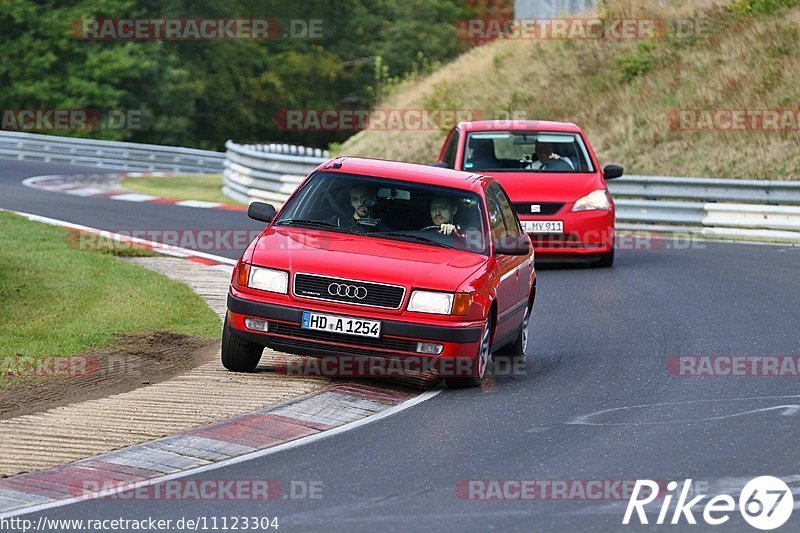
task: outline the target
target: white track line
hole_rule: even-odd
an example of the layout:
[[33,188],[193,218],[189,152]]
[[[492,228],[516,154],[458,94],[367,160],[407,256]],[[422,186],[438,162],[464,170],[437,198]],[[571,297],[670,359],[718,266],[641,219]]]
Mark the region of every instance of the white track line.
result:
[[238,262],[233,259],[184,248],[146,240],[140,238],[132,237],[69,222],[51,218],[8,209],[0,209],[0,211],[10,212],[24,217],[29,220],[79,231],[101,236],[106,238],[110,238],[120,242],[127,242],[145,245],[165,254],[181,257],[199,257],[230,265],[234,265]]
[[136,202],[146,202],[157,199],[160,197],[151,195],[135,193],[122,193],[124,194],[119,194],[109,197],[114,200]]
[[224,204],[218,202],[214,202],[194,200],[184,200],[182,201],[176,201],[174,205],[179,206],[187,207],[204,208],[215,208]]

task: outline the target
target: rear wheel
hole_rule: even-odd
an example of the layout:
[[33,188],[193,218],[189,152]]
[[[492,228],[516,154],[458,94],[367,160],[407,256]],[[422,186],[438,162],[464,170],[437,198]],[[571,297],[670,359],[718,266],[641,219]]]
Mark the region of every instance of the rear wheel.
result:
[[263,352],[263,347],[259,345],[247,342],[240,339],[231,332],[231,328],[228,324],[226,319],[226,323],[223,328],[223,333],[221,353],[221,358],[223,366],[227,369],[236,372],[251,372],[257,367]]
[[484,324],[479,348],[471,368],[472,375],[467,377],[457,377],[453,376],[444,378],[448,388],[466,388],[479,386],[487,371],[491,358],[491,335],[493,322],[491,314]]
[[509,358],[523,360],[525,359],[525,353],[528,343],[528,330],[532,308],[532,301],[526,308],[517,338],[515,341],[507,346],[502,353]]

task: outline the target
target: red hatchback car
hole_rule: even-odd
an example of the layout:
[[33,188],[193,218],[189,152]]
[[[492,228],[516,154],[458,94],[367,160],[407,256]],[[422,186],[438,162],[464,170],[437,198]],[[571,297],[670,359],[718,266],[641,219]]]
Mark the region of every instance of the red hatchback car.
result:
[[437,166],[491,175],[498,179],[508,193],[526,231],[530,234],[538,258],[581,258],[603,267],[612,266],[614,259],[614,235],[615,207],[606,185],[606,180],[623,176],[623,167],[608,164],[602,171],[590,144],[578,126],[570,123],[518,120],[461,122],[450,131],[441,150]]
[[437,363],[434,367],[450,386],[475,386],[482,380],[493,351],[524,358],[536,284],[532,246],[502,186],[492,177],[421,165],[355,158],[335,158],[313,170],[277,214],[270,204],[252,203],[248,216],[270,224],[245,250],[233,273],[223,334],[222,363],[232,371],[252,371],[258,365],[264,346],[293,354],[390,360],[417,359]]

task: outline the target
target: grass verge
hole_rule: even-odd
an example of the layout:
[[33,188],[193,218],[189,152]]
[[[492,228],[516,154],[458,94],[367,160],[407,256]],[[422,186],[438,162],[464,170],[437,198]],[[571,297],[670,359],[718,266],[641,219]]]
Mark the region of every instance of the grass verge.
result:
[[[212,338],[219,336],[220,320],[201,298],[185,285],[143,268],[122,262],[106,251],[81,250],[75,248],[73,233],[63,229],[27,221],[13,214],[0,212],[0,360],[9,361],[17,356],[51,357],[69,355],[111,344],[117,336],[160,331]],[[11,381],[4,371],[0,371],[0,387],[7,386]]]
[[221,190],[223,183],[223,176],[219,174],[188,174],[164,177],[153,177],[127,178],[122,181],[122,186],[132,191],[177,200],[196,200],[222,203],[232,205],[247,205],[236,201],[224,195]]

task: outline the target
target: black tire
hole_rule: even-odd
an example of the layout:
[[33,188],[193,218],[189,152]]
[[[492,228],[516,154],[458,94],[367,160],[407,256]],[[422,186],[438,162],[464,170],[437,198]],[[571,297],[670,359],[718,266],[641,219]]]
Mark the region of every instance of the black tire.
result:
[[517,337],[514,342],[510,343],[504,347],[500,353],[504,356],[512,360],[524,360],[528,342],[528,331],[530,318],[533,306],[533,302],[530,302],[526,309]]
[[223,328],[223,333],[221,353],[221,358],[223,366],[230,371],[239,372],[251,372],[257,367],[263,352],[263,346],[243,341],[230,331],[231,327],[226,323]]
[[608,268],[613,266],[615,251],[612,247],[611,251],[605,254],[601,255],[599,259],[593,265],[598,268]]
[[491,314],[485,322],[478,351],[471,367],[473,375],[466,377],[445,377],[445,382],[448,388],[467,388],[479,386],[483,378],[486,374],[491,363],[491,338],[493,322],[493,318]]

